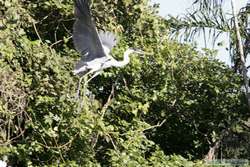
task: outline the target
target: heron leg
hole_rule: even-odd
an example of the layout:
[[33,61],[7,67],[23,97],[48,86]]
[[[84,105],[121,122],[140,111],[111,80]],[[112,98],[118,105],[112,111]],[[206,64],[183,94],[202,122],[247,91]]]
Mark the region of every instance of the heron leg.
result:
[[96,72],[92,75],[90,79],[89,79],[84,83],[86,84],[92,80],[94,78],[99,75],[102,71],[98,71]]
[[76,96],[76,97],[74,98],[79,99],[80,93],[80,89],[82,80],[84,76],[80,77],[78,84],[78,86]]
[[[92,70],[88,72],[84,75],[79,78],[78,86],[77,91],[75,98],[78,99],[79,99],[81,86],[81,83],[83,79],[84,78],[90,74],[94,72]],[[84,85],[84,89],[85,91],[85,87],[86,85],[89,81],[90,80],[86,81],[85,79]]]

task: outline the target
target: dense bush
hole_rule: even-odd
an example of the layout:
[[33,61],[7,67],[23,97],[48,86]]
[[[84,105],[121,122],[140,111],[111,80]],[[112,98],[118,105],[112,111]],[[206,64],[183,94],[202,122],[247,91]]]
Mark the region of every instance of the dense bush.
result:
[[123,69],[109,69],[93,80],[85,88],[83,85],[80,99],[75,98],[78,80],[71,72],[75,61],[79,59],[78,54],[73,48],[71,37],[73,18],[73,4],[71,0],[28,1],[10,0],[0,0],[0,123],[0,156],[7,159],[8,163],[13,166],[40,166],[61,164],[63,166],[163,166],[202,166],[200,162],[194,163],[182,157],[200,159],[207,153],[208,149],[222,134],[225,130],[229,129],[239,121],[247,117],[245,104],[240,89],[242,82],[240,77],[235,74],[227,67],[213,58],[208,51],[206,55],[199,54],[193,47],[171,41],[167,37],[168,29],[163,20],[155,15],[155,9],[149,6],[147,0],[117,0],[93,1],[92,8],[98,28],[116,32],[119,36],[119,43],[117,48],[113,51],[114,57],[120,58],[124,50],[129,46],[138,47],[153,54],[142,58],[133,56],[130,64]]

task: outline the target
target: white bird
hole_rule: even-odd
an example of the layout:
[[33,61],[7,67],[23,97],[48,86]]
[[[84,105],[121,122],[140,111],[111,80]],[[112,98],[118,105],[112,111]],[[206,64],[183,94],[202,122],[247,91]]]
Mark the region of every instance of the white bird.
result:
[[7,163],[4,161],[0,160],[0,167],[7,167]]
[[[98,34],[95,24],[92,20],[89,4],[89,0],[75,0],[75,16],[76,20],[73,26],[73,39],[74,45],[76,49],[82,56],[80,61],[76,63],[73,73],[82,77],[89,74],[93,74],[92,76],[86,83],[101,73],[105,69],[111,67],[122,67],[129,63],[130,60],[129,57],[130,54],[136,52],[134,53],[144,54],[143,52],[135,49],[130,48],[124,52],[124,57],[123,61],[118,61],[113,58],[110,54],[111,49],[115,46],[117,42],[116,38],[114,34],[110,32],[99,31]],[[81,83],[81,78],[80,81]]]

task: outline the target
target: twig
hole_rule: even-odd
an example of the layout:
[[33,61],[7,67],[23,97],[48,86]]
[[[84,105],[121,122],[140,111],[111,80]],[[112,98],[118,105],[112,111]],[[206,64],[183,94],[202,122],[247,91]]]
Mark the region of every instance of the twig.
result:
[[[52,47],[64,41],[62,38],[61,40],[59,40],[50,45],[50,49],[52,49]],[[72,36],[71,36],[67,38],[65,39],[68,40],[72,38]]]
[[[71,34],[70,30],[68,30],[66,26],[65,26],[63,22],[62,24],[64,28],[67,32],[69,34]],[[63,19],[63,21],[64,21],[64,20]]]
[[37,36],[38,36],[39,40],[43,43],[43,42],[37,30],[35,23],[33,21],[33,26]]
[[117,150],[117,148],[110,134],[107,134],[108,138],[109,137],[112,144],[115,150]]
[[53,12],[50,12],[50,13],[41,19],[38,23],[42,22],[48,18]]
[[61,149],[66,147],[72,143],[75,139],[75,138],[79,133],[80,132],[76,133],[73,137],[74,138],[72,138],[66,143],[62,145],[57,145],[56,147],[54,146],[48,146],[46,143],[45,141],[45,144],[39,143],[38,144],[48,149]]
[[130,94],[132,92],[129,90],[127,82],[125,78],[123,76],[123,80],[125,87]]
[[[157,124],[144,129],[138,129],[140,130],[131,131],[134,133],[138,132],[142,132],[156,128],[161,127],[166,121],[166,120],[165,118],[162,122]],[[128,134],[130,132],[127,132],[119,135],[124,136]],[[117,132],[110,132],[108,133],[115,134],[120,134]]]
[[54,38],[56,42],[57,40],[57,32],[59,28],[60,23],[61,25],[61,20],[62,19],[58,20],[58,23],[55,29],[54,34]]
[[[134,131],[135,132],[140,132],[141,133],[148,130],[159,127],[163,125],[165,123],[166,119],[165,119],[160,123],[159,123],[156,125],[146,128],[146,129]],[[128,146],[129,145],[132,143],[133,139],[135,136],[132,136],[132,140],[131,138],[128,142]]]
[[[102,121],[105,115],[106,111],[106,110],[111,103],[112,99],[112,98],[114,95],[114,85],[112,85],[111,93],[110,94],[108,98],[106,103],[104,105],[101,111],[102,115],[101,113],[101,119]],[[99,133],[98,133],[95,140],[94,140],[92,148],[94,148],[96,145],[98,141],[99,137]],[[112,139],[111,141],[114,146]]]
[[110,94],[107,100],[107,101],[104,105],[101,111],[102,113],[101,118],[102,120],[105,114],[106,110],[111,103],[112,98],[114,95],[114,85],[112,85],[111,93]]
[[150,130],[155,128],[160,127],[166,122],[166,120],[165,118],[162,122],[152,126],[143,130],[144,131]]

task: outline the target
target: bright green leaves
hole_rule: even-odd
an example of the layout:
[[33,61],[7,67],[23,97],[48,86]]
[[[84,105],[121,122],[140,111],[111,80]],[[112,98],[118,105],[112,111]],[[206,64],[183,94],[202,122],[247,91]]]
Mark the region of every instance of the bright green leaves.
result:
[[[74,50],[72,45],[73,1],[69,0],[29,1],[0,1],[0,10],[5,16],[0,18],[0,85],[0,144],[6,146],[0,148],[0,160],[2,155],[8,156],[12,167],[20,164],[28,166],[86,166],[157,166],[192,166],[196,165],[179,156],[166,156],[165,154],[177,153],[191,157],[202,157],[208,146],[208,142],[214,142],[218,137],[222,129],[228,128],[238,118],[244,118],[245,110],[240,91],[241,79],[226,67],[211,57],[202,55],[190,46],[169,41],[167,35],[169,31],[165,20],[155,15],[155,9],[148,6],[148,0],[117,0],[93,1],[91,8],[92,13],[99,29],[109,30],[120,34],[119,43],[113,51],[114,57],[121,60],[123,52],[129,47],[139,48],[153,54],[140,57],[136,54],[131,55],[131,62],[124,68],[113,68],[105,70],[102,75],[95,78],[86,86],[81,86],[80,98],[76,98],[78,79],[71,74],[72,68],[78,53]],[[206,51],[206,55],[212,55],[211,51]]]

